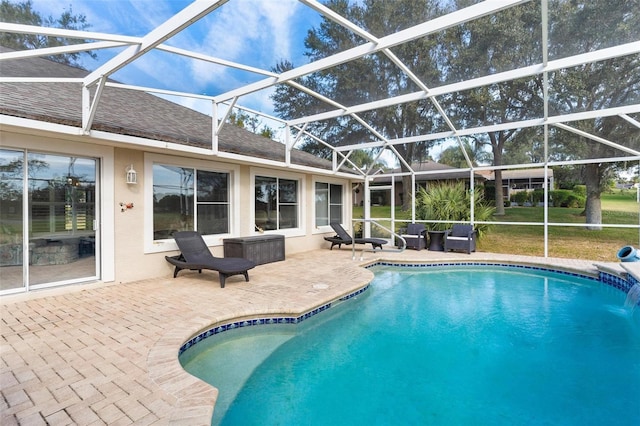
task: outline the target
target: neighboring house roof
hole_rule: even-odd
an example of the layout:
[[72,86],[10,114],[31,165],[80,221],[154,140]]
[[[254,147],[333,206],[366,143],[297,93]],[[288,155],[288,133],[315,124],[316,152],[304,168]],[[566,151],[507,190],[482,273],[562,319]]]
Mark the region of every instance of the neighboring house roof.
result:
[[[544,168],[527,168],[529,169],[505,170],[502,171],[502,179],[505,180],[524,179],[537,178],[544,179]],[[495,180],[495,171],[483,171],[481,172],[477,172],[482,174],[488,180]],[[553,169],[549,168],[548,171],[548,177],[553,177]]]
[[[436,180],[446,180],[469,179],[469,171],[463,171],[447,165],[431,161],[426,161],[419,163],[413,163],[411,166],[416,173],[416,182],[420,182]],[[386,176],[375,179],[375,183],[390,183],[392,178]],[[478,173],[474,173],[475,179],[481,180],[485,180],[485,177]],[[396,168],[390,173],[395,174],[403,173],[402,168]],[[422,172],[430,172],[427,174],[419,174]],[[396,181],[401,180],[397,178]]]
[[[104,87],[91,129],[111,133],[199,147],[210,148],[212,139],[212,117],[154,95],[139,91],[113,87]],[[58,82],[2,82],[0,86],[0,114],[82,128],[82,83]],[[257,158],[285,162],[285,145],[234,125],[224,124],[218,138],[219,151]],[[0,77],[10,77],[83,78],[89,71],[41,58],[23,58],[3,61],[0,67]],[[291,160],[293,164],[331,170],[332,162],[294,148],[291,153]],[[0,52],[12,51],[0,46]],[[356,172],[342,168],[341,172]]]

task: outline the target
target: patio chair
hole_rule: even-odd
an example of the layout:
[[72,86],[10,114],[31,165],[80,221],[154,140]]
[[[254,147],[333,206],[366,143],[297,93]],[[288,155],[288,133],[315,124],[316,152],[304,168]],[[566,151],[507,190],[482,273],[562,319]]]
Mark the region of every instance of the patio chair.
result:
[[379,248],[382,249],[382,245],[387,243],[387,241],[383,239],[371,238],[352,238],[342,226],[338,222],[334,222],[330,224],[332,228],[336,233],[336,235],[331,237],[325,237],[324,239],[332,243],[330,249],[332,250],[333,246],[337,244],[340,249],[342,244],[349,245],[353,243],[360,244],[365,244],[369,243],[372,244],[373,249]]
[[420,250],[426,247],[426,230],[424,224],[410,223],[407,227],[401,230],[401,236],[406,242],[406,248],[411,248],[419,251]]
[[236,257],[220,258],[213,256],[202,237],[198,232],[192,231],[176,231],[173,236],[182,254],[175,256],[165,256],[165,259],[170,263],[175,266],[173,277],[177,276],[178,272],[184,269],[197,270],[201,273],[203,269],[218,271],[221,288],[225,288],[225,281],[227,277],[241,274],[245,276],[245,281],[249,282],[248,270],[255,267],[256,263],[248,259]]
[[444,240],[444,251],[446,252],[450,250],[460,250],[465,251],[469,254],[476,251],[475,231],[472,225],[464,224],[454,224],[450,230],[445,231]]

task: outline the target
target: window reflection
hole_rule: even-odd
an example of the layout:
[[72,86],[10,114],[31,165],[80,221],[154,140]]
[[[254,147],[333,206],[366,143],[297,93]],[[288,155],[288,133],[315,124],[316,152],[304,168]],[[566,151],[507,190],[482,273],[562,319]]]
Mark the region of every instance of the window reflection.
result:
[[196,230],[204,235],[229,233],[229,174],[161,164],[153,164],[154,240],[171,238],[174,232],[179,231]]
[[256,176],[255,181],[255,225],[260,230],[266,230],[289,229],[298,227],[298,181],[294,180],[260,176]]

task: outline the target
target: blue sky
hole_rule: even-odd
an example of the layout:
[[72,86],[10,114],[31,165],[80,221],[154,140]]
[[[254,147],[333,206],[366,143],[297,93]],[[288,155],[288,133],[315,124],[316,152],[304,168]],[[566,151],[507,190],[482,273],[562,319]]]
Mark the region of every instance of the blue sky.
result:
[[[298,66],[308,62],[304,56],[304,40],[307,30],[320,22],[319,14],[295,0],[231,0],[210,15],[165,43],[172,46],[196,51],[213,56],[267,70],[271,69],[284,58]],[[265,77],[184,58],[162,52],[156,52],[145,56],[111,77],[123,83],[202,94],[213,95],[259,80]],[[84,14],[91,25],[88,31],[111,33],[122,35],[143,36],[188,5],[191,1],[177,0],[67,0],[63,1],[33,0],[33,8],[43,16],[59,17],[64,10],[71,8],[74,15]],[[268,93],[259,93],[240,101],[239,104],[270,113],[272,108]],[[97,51],[100,61],[89,59],[82,61],[86,69],[94,69],[121,50]],[[195,102],[182,99],[179,103],[201,109]]]

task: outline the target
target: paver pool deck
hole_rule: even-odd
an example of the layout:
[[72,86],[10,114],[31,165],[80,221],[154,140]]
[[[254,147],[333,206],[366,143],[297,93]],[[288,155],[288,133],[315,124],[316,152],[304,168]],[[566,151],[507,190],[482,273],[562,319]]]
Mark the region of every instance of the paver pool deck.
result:
[[[548,265],[554,268],[590,274],[598,273],[593,262],[576,260],[479,253],[465,254],[407,250],[401,253],[356,251],[356,260],[352,260],[352,250],[316,250],[288,256],[285,261],[261,265],[250,271],[250,283],[239,276],[229,278],[225,289],[220,288],[217,273],[184,271],[175,280],[168,264],[166,277],[121,284],[96,283],[70,286],[18,295],[5,296],[0,299],[0,369],[0,424],[5,425],[103,425],[136,424],[209,425],[218,390],[183,371],[177,357],[180,346],[192,336],[214,324],[242,317],[299,315],[362,288],[373,278],[373,273],[362,266],[381,260],[413,262],[433,262],[478,261]],[[620,264],[597,262],[614,270],[622,270]]]

